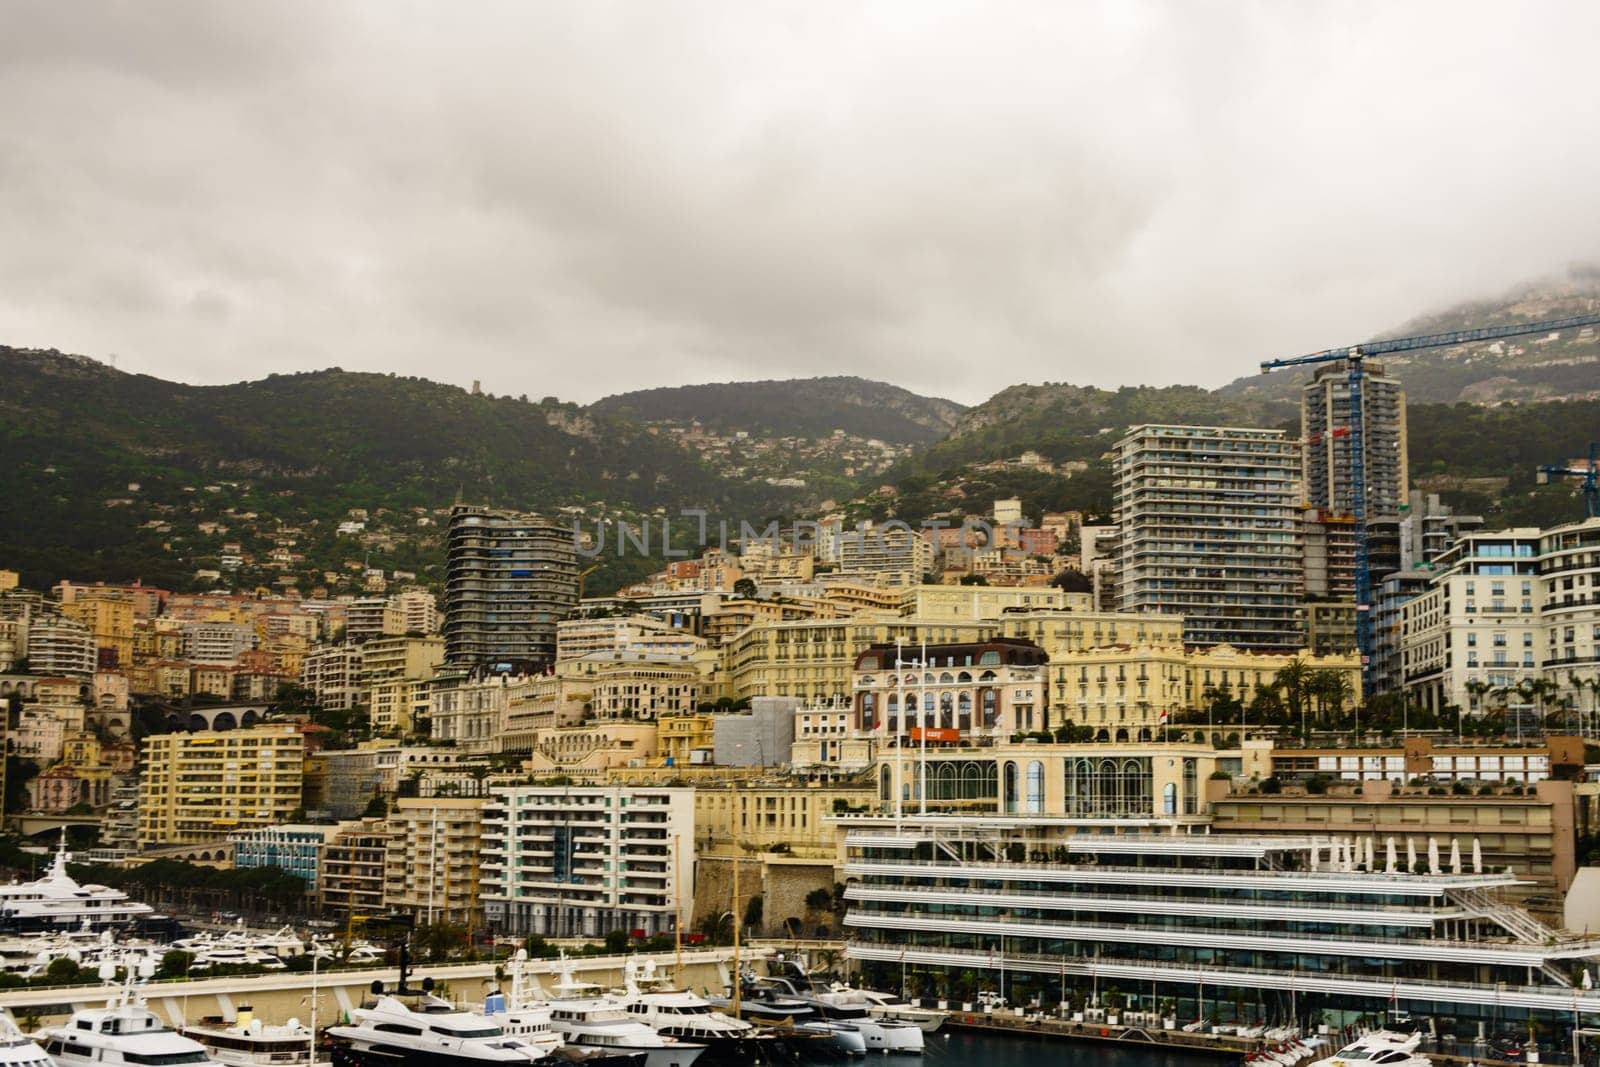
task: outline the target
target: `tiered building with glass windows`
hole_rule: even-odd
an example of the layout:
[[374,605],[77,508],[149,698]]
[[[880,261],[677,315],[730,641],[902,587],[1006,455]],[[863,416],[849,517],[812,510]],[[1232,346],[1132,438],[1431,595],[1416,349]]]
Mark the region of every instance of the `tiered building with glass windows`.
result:
[[[842,815],[850,956],[891,983],[910,972],[957,1000],[966,986],[999,986],[1012,1002],[1088,999],[1190,1020],[1342,1025],[1398,1009],[1434,1019],[1439,1032],[1471,1035],[1538,1021],[1546,1034],[1600,1008],[1600,998],[1583,975],[1600,957],[1600,943],[1550,929],[1501,899],[1516,877],[1486,869],[1471,855],[1390,839],[1377,845],[1327,837],[1211,835],[1195,820],[1142,798],[1167,791],[1138,761],[1068,759],[1060,782],[1047,789],[1066,806],[1016,814]],[[1184,785],[1172,782],[1180,812]]]

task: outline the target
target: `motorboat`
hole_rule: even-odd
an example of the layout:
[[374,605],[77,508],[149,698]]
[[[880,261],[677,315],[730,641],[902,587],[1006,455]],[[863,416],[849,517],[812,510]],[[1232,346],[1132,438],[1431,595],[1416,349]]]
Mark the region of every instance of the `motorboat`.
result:
[[625,967],[625,1011],[661,1034],[707,1047],[702,1064],[709,1062],[740,1064],[771,1061],[770,1047],[777,1041],[775,1036],[747,1020],[736,1018],[719,1010],[703,997],[687,989],[672,988],[658,975],[655,961],[632,958]]
[[44,1051],[56,1067],[101,1067],[108,1062],[170,1066],[216,1063],[204,1045],[171,1029],[148,1007],[142,986],[155,972],[154,962],[147,958],[128,964],[123,982],[115,982],[118,967],[109,959],[102,962],[99,975],[113,990],[104,1008],[83,1008],[73,1013],[64,1025],[40,1030]]
[[897,994],[864,989],[857,990],[867,1002],[869,1012],[876,1018],[918,1026],[925,1034],[935,1032],[943,1026],[948,1017],[948,1012],[916,1006]]
[[318,1057],[313,1031],[292,1017],[283,1025],[268,1025],[255,1016],[250,1006],[240,1004],[234,1024],[208,1020],[184,1026],[181,1033],[205,1046],[216,1062],[241,1067],[327,1067],[330,1060]]
[[[568,1046],[608,1053],[644,1053],[646,1067],[689,1067],[706,1049],[706,1045],[687,1041],[658,1032],[629,1013],[625,1001],[611,996],[598,986],[577,981],[574,964],[563,956],[557,967],[558,980],[548,1004],[552,1025]],[[525,953],[519,953],[518,963],[525,963]]]
[[0,1067],[52,1067],[51,1061],[42,1047],[31,1038],[24,1034],[8,1014],[0,1013]]
[[1314,1062],[1310,1067],[1431,1067],[1430,1060],[1416,1051],[1421,1041],[1421,1032],[1403,1033],[1386,1029],[1369,1031],[1326,1058]]

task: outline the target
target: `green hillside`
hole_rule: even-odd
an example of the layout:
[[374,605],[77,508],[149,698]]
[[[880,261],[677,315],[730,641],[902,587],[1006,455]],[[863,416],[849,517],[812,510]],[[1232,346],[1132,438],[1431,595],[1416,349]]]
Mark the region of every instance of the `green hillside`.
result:
[[[536,510],[600,502],[590,516],[692,506],[757,515],[789,506],[792,493],[722,480],[687,451],[631,425],[569,404],[486,397],[415,378],[329,370],[216,387],[195,387],[119,372],[93,361],[52,352],[0,348],[0,439],[5,442],[0,488],[8,505],[0,513],[0,558],[37,584],[66,576],[120,580],[138,577],[185,587],[215,548],[201,543],[194,526],[207,519],[262,536],[275,524],[297,525],[307,575],[363,552],[361,547],[333,544],[332,526],[353,507],[398,513],[447,505],[456,497]],[[397,523],[396,547],[379,553],[394,565],[433,563],[426,550],[407,558],[408,544],[429,540]]]
[[684,425],[695,419],[708,429],[723,433],[743,430],[766,437],[825,437],[835,430],[897,444],[927,444],[944,436],[955,424],[964,407],[948,400],[921,396],[899,387],[856,377],[821,378],[709,384],[645,390],[606,397],[590,407],[593,412],[645,422],[661,422]]

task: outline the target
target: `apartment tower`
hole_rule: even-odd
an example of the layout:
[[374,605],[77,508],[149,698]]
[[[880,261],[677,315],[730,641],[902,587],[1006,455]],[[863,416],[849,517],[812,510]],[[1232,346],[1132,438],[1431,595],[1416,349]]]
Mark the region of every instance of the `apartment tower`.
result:
[[[1341,363],[1321,367],[1303,389],[1302,410],[1306,502],[1311,508],[1337,515],[1355,514],[1351,466],[1350,399],[1347,371]],[[1405,393],[1398,379],[1388,376],[1380,364],[1366,362],[1363,383],[1363,430],[1367,519],[1400,514],[1407,503],[1408,483]]]
[[447,664],[470,667],[487,664],[532,665],[540,670],[554,662],[557,648],[557,625],[575,606],[579,596],[574,531],[532,515],[459,504],[452,509],[449,531],[445,604],[445,659]]
[[1184,643],[1202,646],[1225,644],[1248,650],[1292,650],[1303,646],[1302,623],[1298,615],[1304,585],[1300,544],[1301,460],[1299,444],[1277,429],[1145,425],[1132,428],[1114,448],[1116,519],[1120,532],[1117,549],[1118,607],[1122,610],[1184,615]]

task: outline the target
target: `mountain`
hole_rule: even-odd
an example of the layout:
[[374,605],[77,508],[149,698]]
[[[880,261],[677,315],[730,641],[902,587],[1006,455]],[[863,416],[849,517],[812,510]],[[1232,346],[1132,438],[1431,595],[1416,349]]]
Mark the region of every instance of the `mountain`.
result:
[[[1378,357],[1378,361],[1404,382],[1410,403],[1537,401],[1600,396],[1600,328],[1586,328],[1549,336],[1535,335]],[[1495,299],[1475,301],[1414,319],[1383,333],[1382,337],[1405,337],[1600,312],[1600,268],[1576,268],[1564,278],[1529,284]],[[1310,377],[1310,371],[1302,368],[1240,378],[1219,390],[1227,396],[1282,400],[1298,399],[1299,385]]]
[[[1112,489],[1109,466],[1102,457],[1129,426],[1145,423],[1212,425],[1282,426],[1292,431],[1298,410],[1290,404],[1253,398],[1224,397],[1196,386],[1128,387],[1110,390],[1059,383],[1012,386],[964,412],[949,436],[900,461],[878,480],[895,488],[893,495],[871,491],[853,501],[847,511],[858,517],[881,519],[892,516],[910,522],[961,512],[988,513],[995,499],[1021,497],[1028,515],[1036,521],[1043,511],[1079,509],[1102,515],[1110,510]],[[1037,455],[1022,463],[1022,453]]]
[[[479,395],[416,378],[329,369],[210,388],[122,373],[89,359],[48,351],[0,347],[0,456],[0,561],[38,585],[62,578],[144,579],[188,588],[196,568],[214,567],[222,542],[255,540],[263,559],[276,542],[287,541],[303,560],[256,575],[266,580],[290,572],[320,585],[320,572],[371,563],[422,570],[437,563],[437,516],[428,514],[457,498],[536,510],[590,504],[588,518],[691,506],[755,517],[794,506],[793,489],[724,479],[691,451],[627,422],[571,404]],[[388,513],[388,534],[363,541],[338,540],[333,529],[353,509]],[[229,528],[227,533],[202,533],[200,523]]]
[[645,390],[609,396],[590,406],[595,413],[643,422],[685,426],[697,421],[707,430],[725,434],[740,431],[763,437],[823,438],[838,430],[857,437],[876,439],[895,444],[925,444],[940,439],[956,425],[964,406],[944,399],[925,397],[896,386],[857,377],[826,377],[822,378],[707,384]]

